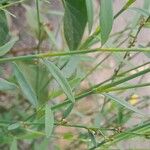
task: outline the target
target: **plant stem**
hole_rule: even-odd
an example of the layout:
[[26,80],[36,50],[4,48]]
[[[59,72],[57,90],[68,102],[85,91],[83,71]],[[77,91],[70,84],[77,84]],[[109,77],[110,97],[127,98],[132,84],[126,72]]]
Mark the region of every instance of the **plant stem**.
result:
[[[92,94],[103,93],[106,91],[108,92],[108,89],[112,87],[116,86],[130,80],[142,75],[147,73],[150,72],[150,68],[144,70],[134,74],[128,77],[123,78],[115,81],[111,83],[105,84],[107,85],[99,86],[102,84],[98,84],[92,87],[87,90],[86,90],[77,96],[75,98],[76,101],[80,100],[80,99],[90,95]],[[52,107],[52,110],[54,110],[65,106],[69,104],[71,102],[68,100],[65,101]]]
[[22,3],[23,2],[28,0],[18,0],[20,1],[13,2],[6,5],[0,6],[1,11],[2,10],[8,7],[12,6],[16,4]]
[[0,59],[0,63],[9,62],[11,61],[26,60],[36,59],[43,58],[51,57],[66,56],[70,55],[85,54],[99,52],[124,52],[122,53],[127,52],[150,52],[150,48],[96,48],[94,49],[81,50],[66,52],[61,52],[53,53],[49,52],[47,53],[43,53],[31,55],[18,56],[16,57],[2,58]]
[[107,146],[115,144],[117,142],[124,140],[128,138],[128,139],[133,137],[138,134],[141,136],[141,135],[146,136],[147,134],[147,132],[148,134],[150,130],[149,125],[150,127],[150,121],[146,121],[141,124],[139,125],[136,125],[130,129],[129,129],[126,131],[124,131],[120,133],[118,133],[112,136],[109,137],[111,138],[108,138],[105,140],[97,144],[98,145],[91,148],[89,149],[92,150],[93,150],[99,147],[107,145]]
[[[37,54],[41,53],[40,52],[40,46],[42,42],[41,37],[41,26],[40,15],[39,4],[39,0],[36,0],[36,6],[37,16],[38,30],[38,39],[37,50]],[[36,88],[37,100],[39,96],[39,76],[40,70],[38,69],[40,69],[38,64],[37,66],[36,73],[37,71],[36,78]],[[36,62],[39,64],[39,60]]]
[[[78,101],[83,98],[92,94],[93,94],[93,89],[95,89],[101,86],[106,86],[102,84],[106,84],[104,83],[111,81],[113,78],[112,77],[106,80],[105,81],[93,86],[90,88],[86,90],[85,90],[75,97],[75,100]],[[70,102],[70,101],[66,99],[65,101],[59,104],[53,106],[52,109],[53,110],[55,110],[65,106],[69,104]],[[129,72],[137,69],[140,68],[145,65],[149,64],[150,62],[143,64],[137,67],[131,69],[127,71],[123,72],[117,75],[120,76],[121,76]],[[30,120],[37,112],[28,117],[27,118],[26,120]],[[140,74],[142,73],[140,71],[139,73],[135,73],[139,75]],[[39,109],[38,113],[40,111]],[[107,90],[106,88],[105,90]],[[45,106],[44,104],[43,106]]]
[[97,69],[101,64],[111,56],[111,54],[108,54],[108,55],[104,57],[101,61],[92,68],[81,80],[81,83],[83,81]]
[[111,88],[107,90],[105,90],[105,92],[109,91],[107,92],[114,91],[120,91],[130,89],[143,87],[150,86],[150,83],[145,83],[141,84],[133,85],[122,87]]
[[142,71],[139,72],[127,77],[125,77],[121,79],[115,81],[111,83],[109,83],[105,85],[94,89],[94,92],[97,92],[95,93],[100,92],[105,91],[105,90],[118,85],[125,82],[135,78],[142,75],[147,73],[150,72],[150,68],[149,68],[147,69],[146,69]]
[[[73,128],[83,128],[83,129],[96,131],[97,130],[103,130],[116,131],[116,129],[114,128],[110,128],[96,127],[89,127],[84,125],[76,124],[77,125],[65,123],[61,122],[63,123],[59,122],[55,122],[54,125],[57,126],[61,126]],[[36,122],[20,122],[20,126],[22,123],[23,127],[25,125],[43,125],[46,123]],[[6,121],[4,121],[0,120],[0,124],[3,126],[7,126],[8,128],[8,126],[13,124],[18,122]]]

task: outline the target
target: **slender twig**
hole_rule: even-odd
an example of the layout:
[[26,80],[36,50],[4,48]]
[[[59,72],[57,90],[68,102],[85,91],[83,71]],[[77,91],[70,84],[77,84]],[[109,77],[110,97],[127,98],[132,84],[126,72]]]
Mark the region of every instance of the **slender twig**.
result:
[[[138,29],[133,39],[128,47],[129,48],[133,47],[135,42],[136,42],[136,40],[140,32],[144,26],[148,21],[150,19],[150,15],[146,20],[146,21],[141,24]],[[121,61],[118,67],[114,72],[113,76],[115,79],[115,77],[118,73],[122,67],[124,63],[124,61]],[[123,58],[125,60],[127,57],[129,53],[130,52],[126,52]]]
[[28,0],[18,0],[20,1],[16,1],[2,6],[0,6],[0,10],[1,8],[2,10],[8,7],[12,6],[16,4],[22,3],[23,2]]
[[101,64],[111,56],[111,54],[108,54],[108,55],[104,57],[101,61],[92,68],[81,80],[82,81],[83,81],[97,69]]
[[[60,122],[55,122],[54,125],[57,126],[61,126],[73,128],[83,128],[83,129],[96,131],[99,130],[103,130],[116,131],[116,129],[114,128],[110,128],[96,127],[91,127],[93,126],[89,127],[84,125],[76,124],[77,125],[71,124]],[[28,121],[24,122],[20,121],[19,123],[19,121],[15,122],[11,121],[0,120],[1,127],[2,126],[7,126],[8,128],[8,126],[16,123],[20,124],[21,127],[27,125],[35,125],[33,126],[38,125],[43,125],[46,123],[34,122],[30,122]]]
[[[150,83],[145,83],[141,84],[133,85],[123,87],[119,87],[113,88],[108,89],[108,92],[113,91],[120,91],[130,89],[139,88],[143,87],[150,86]],[[104,91],[107,92],[107,90]]]
[[[150,68],[149,68],[147,69],[146,69],[137,73],[134,74],[128,77],[125,77],[121,79],[117,80],[114,82],[106,84],[107,85],[100,86],[100,84],[98,84],[94,86],[83,92],[77,96],[75,97],[76,101],[80,100],[80,99],[93,94],[99,93],[103,93],[110,88],[118,85],[130,80],[142,75],[147,73],[150,72]],[[59,107],[63,107],[69,104],[70,102],[71,101],[67,100],[66,101],[56,105],[52,107],[53,111],[55,109],[61,108]]]
[[[148,133],[149,133],[149,128],[150,122],[148,121],[143,122],[141,125],[136,125],[129,129],[127,129],[127,130],[120,133],[117,133],[112,136],[108,136],[110,137],[106,139],[99,143],[95,146],[89,149],[92,150],[93,150],[99,147],[105,146],[106,144],[110,142],[111,143],[113,144],[119,141],[123,140],[127,137],[129,138],[134,136],[136,133],[136,135],[138,134],[139,136],[143,135],[141,136],[146,136],[147,134]],[[148,132],[144,132],[143,134],[143,132],[144,128],[146,130],[148,130]]]
[[[92,94],[93,94],[93,89],[97,89],[95,88],[100,87],[104,86],[103,87],[105,86],[105,90],[107,90],[106,85],[103,85],[106,83],[112,80],[112,77],[108,79],[103,82],[100,83],[95,85],[90,88],[86,90],[85,90],[79,94],[75,97],[76,101],[78,101],[83,98]],[[65,101],[59,104],[53,106],[52,109],[55,110],[59,108],[63,107],[69,104],[70,102],[70,101],[66,99]],[[142,65],[141,65],[137,67],[131,69],[127,71],[123,72],[117,75],[120,76],[121,76],[129,72],[134,70],[135,68],[135,70],[145,65],[147,65],[147,63]],[[37,112],[26,118],[26,120],[30,120],[36,113],[42,110],[42,109],[45,105],[44,103],[43,105]],[[141,72],[139,72],[138,75],[141,75]],[[103,92],[105,92],[104,90]],[[109,86],[108,87],[109,89]],[[100,91],[99,92],[100,94]]]
[[[41,24],[40,15],[39,4],[39,0],[34,1],[36,2],[36,6],[37,16],[38,30],[38,39],[37,50],[37,54],[41,53],[40,52],[40,46],[42,42],[41,35]],[[39,90],[39,77],[40,69],[39,71],[40,68],[38,64],[37,66],[36,73],[37,71],[36,78],[36,88],[37,98],[38,100]],[[38,63],[39,65],[39,60]]]
[[52,52],[44,53],[37,54],[31,55],[27,55],[14,57],[4,58],[0,58],[0,63],[8,62],[12,61],[25,60],[37,59],[42,58],[63,56],[71,55],[84,54],[92,53],[101,52],[123,52],[123,53],[127,51],[128,52],[150,52],[150,48],[97,48],[93,49],[81,50],[74,51],[64,52],[50,53]]

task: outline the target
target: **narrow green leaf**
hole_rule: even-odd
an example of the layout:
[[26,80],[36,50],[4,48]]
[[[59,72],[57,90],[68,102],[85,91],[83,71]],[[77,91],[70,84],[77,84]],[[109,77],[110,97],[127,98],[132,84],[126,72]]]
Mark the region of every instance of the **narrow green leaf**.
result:
[[17,140],[15,139],[14,138],[11,144],[10,149],[11,150],[18,150],[17,145]]
[[[38,102],[39,105],[45,103],[48,99],[48,90],[49,76],[48,78],[49,73],[45,67],[41,64],[38,65],[39,67],[39,75],[38,73],[39,79],[37,83],[37,66],[33,61],[26,61],[22,62],[20,61],[18,62],[17,63],[18,67],[20,68],[23,75],[25,76],[26,80],[30,85],[34,92],[38,98],[39,101]],[[37,87],[38,85],[38,89]]]
[[103,94],[103,95],[112,100],[127,108],[130,110],[135,112],[143,116],[144,116],[146,115],[139,110],[133,106],[131,105],[126,101],[119,98],[118,97],[111,94],[108,94],[107,93]]
[[71,112],[73,108],[74,105],[72,103],[70,104],[69,105],[66,109],[63,114],[63,119],[67,118],[67,117]]
[[12,124],[8,126],[8,130],[12,130],[16,129],[20,127],[20,123],[17,122],[17,123]]
[[110,32],[111,32],[113,23],[113,7],[112,0],[101,0],[100,9],[100,19],[101,35],[101,39],[102,45],[105,44],[106,41],[108,40]]
[[51,62],[47,60],[44,60],[44,64],[47,66],[48,70],[56,80],[63,90],[69,99],[73,104],[75,101],[75,99],[71,88],[67,80],[64,76],[60,70],[56,65]]
[[99,147],[101,147],[101,149],[110,149],[107,147],[111,146],[111,147],[116,143],[120,141],[123,141],[128,140],[132,138],[138,137],[138,136],[142,137],[140,136],[145,137],[147,133],[148,135],[150,131],[149,125],[150,127],[150,122],[148,121],[144,121],[146,122],[142,122],[141,124],[136,125],[131,128],[125,130],[125,131],[117,133],[113,135],[113,140],[108,140],[100,141],[102,142],[98,143],[96,147],[95,146],[90,149],[90,150],[94,150]]
[[145,9],[138,8],[134,7],[133,7],[129,9],[137,12],[141,15],[145,16],[146,17],[150,16],[150,11],[149,11]]
[[128,0],[124,7],[124,9],[128,9],[128,7],[132,5],[136,0]]
[[53,130],[54,124],[54,116],[52,111],[48,104],[46,104],[45,109],[45,133],[47,138],[49,138],[51,135]]
[[0,91],[13,90],[17,88],[17,86],[13,83],[7,81],[1,78],[0,79]]
[[63,134],[63,137],[64,139],[69,141],[73,139],[74,135],[72,132],[67,132]]
[[17,80],[17,81],[19,84],[21,89],[25,96],[34,107],[37,106],[37,102],[38,104],[37,99],[37,98],[35,93],[31,87],[31,85],[29,84],[21,70],[21,68],[19,68],[19,67],[15,62],[14,66],[14,70],[15,76]]
[[[48,99],[53,99],[59,96],[63,93],[63,90],[61,89],[57,89],[55,90],[51,92],[50,92],[48,97],[50,98]],[[76,78],[70,81],[69,82],[69,83],[73,90],[74,89],[80,84],[81,79],[80,78]]]
[[0,3],[1,4],[3,4],[9,1],[10,0],[1,0]]
[[18,39],[18,37],[16,37],[14,38],[4,45],[0,47],[0,57],[4,55],[9,52]]
[[49,139],[48,138],[44,138],[46,139],[42,140],[42,142],[37,144],[38,143],[35,143],[34,148],[34,150],[49,150]]
[[87,12],[85,0],[64,0],[64,7],[65,11],[64,20],[64,32],[66,41],[70,50],[76,50],[78,47],[80,43],[86,26],[87,20]]
[[9,37],[9,30],[7,22],[7,19],[4,11],[2,10],[0,10],[0,46],[4,45],[7,41]]
[[150,8],[150,0],[144,0],[144,9],[149,10]]
[[80,57],[75,55],[76,56],[71,56],[68,61],[67,64],[63,67],[62,71],[65,77],[65,78],[69,78],[74,74],[78,67],[78,63],[79,64],[81,60],[80,61]]
[[92,0],[86,0],[87,14],[88,23],[89,33],[91,32],[93,24],[93,15],[94,17],[93,10],[93,4]]
[[117,119],[117,121],[119,125],[123,125],[122,124],[124,120],[124,115],[123,114],[124,110],[122,106],[118,104],[118,106],[117,111],[118,109],[117,116],[118,114]]
[[119,79],[111,83],[106,84],[102,86],[99,86],[98,88],[98,84],[95,88],[95,89],[92,90],[96,93],[99,93],[107,91],[108,93],[108,89],[109,89],[116,86],[126,82],[127,81],[131,80],[138,77],[142,75],[150,72],[150,68],[147,68],[147,69],[140,71],[132,75]]

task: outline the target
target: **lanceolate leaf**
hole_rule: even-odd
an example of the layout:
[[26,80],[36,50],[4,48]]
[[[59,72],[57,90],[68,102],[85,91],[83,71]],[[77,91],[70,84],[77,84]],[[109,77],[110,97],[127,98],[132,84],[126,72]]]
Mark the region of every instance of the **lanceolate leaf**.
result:
[[64,119],[70,114],[72,110],[74,105],[71,103],[71,105],[70,103],[64,112],[63,115],[63,119]]
[[7,21],[7,19],[4,11],[0,10],[0,46],[4,45],[7,41],[9,36],[9,31]]
[[4,55],[11,50],[11,49],[18,39],[16,36],[15,38],[14,38],[10,41],[4,45],[0,47],[0,56],[3,56]]
[[48,75],[49,73],[45,67],[41,64],[38,65],[39,66],[38,81],[37,80],[37,66],[33,61],[28,61],[20,62],[21,61],[17,62],[17,66],[21,69],[22,74],[25,76],[26,80],[30,85],[34,92],[38,98],[38,103],[39,105],[42,104],[48,100],[48,85],[49,79]]
[[124,9],[126,9],[133,4],[136,0],[128,0],[125,6],[124,5]]
[[150,8],[150,1],[148,0],[144,0],[144,9],[149,10]]
[[35,93],[31,87],[31,85],[29,84],[21,70],[17,64],[14,64],[14,68],[15,76],[17,80],[17,81],[19,84],[21,89],[25,96],[33,106],[37,106],[37,98]]
[[12,124],[8,126],[8,130],[12,130],[16,129],[20,127],[20,123],[17,122],[17,123]]
[[101,35],[101,40],[102,44],[106,44],[104,43],[108,40],[110,32],[111,32],[113,23],[113,11],[112,4],[112,0],[101,0],[100,3],[101,1],[100,6],[100,19]]
[[135,107],[131,105],[126,101],[122,99],[118,98],[118,97],[111,94],[105,94],[107,93],[103,94],[103,95],[112,100],[127,108],[130,110],[135,112],[143,116],[145,116],[144,113],[143,113]]
[[11,144],[10,149],[11,150],[18,150],[17,145],[17,140],[15,139],[14,138]]
[[13,83],[7,81],[1,78],[0,79],[0,91],[13,90],[17,88],[17,86]]
[[91,32],[93,24],[93,15],[94,17],[93,10],[93,4],[92,0],[86,0],[87,14],[88,22],[89,32]]
[[63,90],[69,99],[70,101],[74,103],[75,101],[75,99],[71,88],[67,80],[64,76],[60,70],[56,65],[49,61],[45,60],[44,62],[47,67],[49,71],[56,80]]
[[81,41],[87,21],[87,12],[85,0],[64,0],[65,15],[64,16],[64,32],[67,43],[70,50],[76,50],[78,47]]
[[145,16],[146,17],[150,16],[150,11],[149,11],[145,9],[138,8],[134,7],[133,7],[129,9],[137,12],[141,15]]
[[54,116],[52,111],[48,104],[46,104],[45,109],[45,133],[47,138],[49,138],[51,135],[53,130],[54,124]]

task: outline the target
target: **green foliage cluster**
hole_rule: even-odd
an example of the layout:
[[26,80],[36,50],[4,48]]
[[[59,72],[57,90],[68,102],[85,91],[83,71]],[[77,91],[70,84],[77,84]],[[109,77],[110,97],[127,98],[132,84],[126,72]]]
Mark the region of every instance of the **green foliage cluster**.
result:
[[[4,106],[0,104],[0,149],[12,149],[10,150],[24,149],[20,143],[27,141],[28,149],[43,150],[49,149],[49,143],[55,149],[61,149],[61,145],[59,145],[59,139],[63,138],[73,145],[71,149],[82,149],[79,145],[86,145],[86,149],[110,149],[116,147],[118,143],[132,138],[141,137],[149,140],[150,134],[150,125],[149,114],[143,112],[142,108],[147,108],[149,103],[150,95],[142,96],[140,102],[134,94],[137,88],[149,88],[150,82],[145,83],[141,82],[132,83],[131,80],[141,77],[141,78],[150,73],[150,50],[149,43],[135,47],[136,39],[143,28],[150,29],[150,0],[144,0],[144,6],[140,8],[132,7],[136,0],[127,0],[118,13],[114,15],[113,0],[100,0],[98,8],[99,15],[96,14],[94,4],[97,0],[63,0],[60,2],[65,12],[48,10],[47,12],[43,11],[43,7],[47,10],[46,6],[51,5],[51,1],[43,0],[37,0],[33,1],[25,0],[1,0],[0,3],[0,102],[3,98],[7,101]],[[24,55],[14,55],[12,50],[20,39],[11,32],[10,27],[11,25],[10,20],[15,17],[9,9],[15,6],[23,7],[26,11],[25,15],[28,28],[26,29],[37,42],[36,47],[30,49],[30,54]],[[96,84],[88,79],[95,72],[101,67],[107,67],[102,64],[111,57],[115,58],[117,63],[113,75],[103,82]],[[113,24],[118,17],[122,15],[126,10],[136,14],[135,19],[131,22],[120,32],[112,33]],[[92,115],[86,115],[78,111],[77,107],[83,101],[84,103],[83,108],[87,104],[88,98],[95,102],[96,106],[100,101],[104,101],[98,107],[96,111],[91,108]],[[61,27],[58,31],[53,31],[45,22],[47,15],[60,17],[63,22],[63,31]],[[149,59],[144,64],[131,65],[130,59],[142,54]],[[129,128],[125,128],[126,123],[130,120],[134,120],[132,115],[138,115],[141,119],[141,123],[133,125]],[[86,63],[94,62],[102,53],[106,57],[94,66],[90,65],[86,66]],[[70,130],[62,135],[56,130],[60,127],[70,129],[77,129],[74,131]],[[59,31],[61,35],[63,43],[59,49],[57,35]],[[89,124],[85,124],[80,121],[85,119],[87,116],[93,120]],[[44,52],[43,44],[46,40],[50,48]],[[83,89],[83,82],[89,82],[89,87]],[[132,94],[127,97],[121,96],[125,93],[128,93],[129,90]],[[127,47],[123,48],[122,44],[130,40]],[[88,54],[94,54],[94,59]],[[123,41],[121,37],[126,37]],[[12,70],[7,72],[7,68]]]

